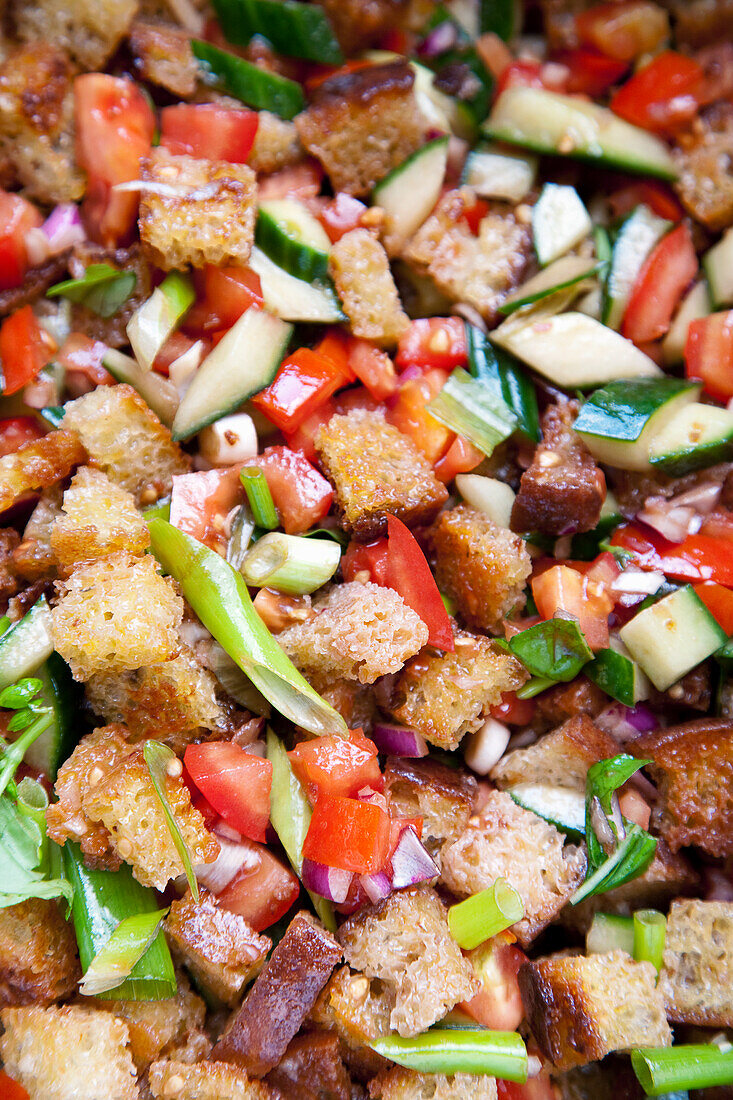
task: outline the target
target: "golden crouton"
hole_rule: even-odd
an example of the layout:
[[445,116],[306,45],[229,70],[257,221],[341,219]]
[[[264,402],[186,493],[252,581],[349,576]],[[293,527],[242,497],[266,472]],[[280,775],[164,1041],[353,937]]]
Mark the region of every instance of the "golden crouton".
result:
[[[79,398],[66,404],[63,426],[80,437],[94,465],[103,470],[112,481],[131,493],[139,504],[148,505],[171,491],[173,476],[189,471],[190,459],[172,439],[169,429],[164,426],[132,387],[123,384],[114,386],[99,387]],[[57,476],[66,476],[68,470]]]
[[403,258],[420,272],[429,276],[449,299],[470,304],[491,324],[498,318],[498,308],[521,279],[530,253],[530,235],[527,227],[519,223],[512,214],[490,213],[480,221],[477,237],[472,233],[463,216],[468,196],[460,190],[447,193],[404,250]]
[[71,994],[81,976],[74,933],[71,924],[64,919],[57,901],[31,898],[16,905],[0,909],[0,1005],[20,1005],[30,1003],[48,1003]]
[[393,1000],[392,996],[378,980],[370,980],[363,975],[352,971],[347,965],[337,969],[320,995],[310,1015],[309,1023],[328,1031],[335,1032],[339,1039],[341,1056],[356,1080],[368,1080],[389,1064],[368,1043],[390,1033],[389,1021]]
[[0,511],[4,511],[26,492],[49,487],[69,475],[74,467],[86,461],[86,452],[77,436],[68,430],[51,432],[43,438],[23,444],[18,451],[0,457]]
[[339,935],[347,962],[369,978],[376,978],[387,986],[393,997],[390,1026],[404,1036],[417,1035],[443,1017],[456,1003],[473,997],[478,989],[470,964],[461,953],[449,930],[446,913],[438,896],[432,888],[424,884],[395,892],[375,907],[366,907],[340,925]]
[[424,138],[425,124],[413,92],[414,74],[405,58],[382,65],[374,65],[351,72],[337,74],[323,82],[315,91],[309,108],[295,119],[301,141],[308,151],[321,161],[335,191],[345,191],[353,195],[364,195],[370,192],[380,180],[418,148]]
[[303,158],[304,151],[299,139],[295,123],[284,119],[268,111],[260,111],[258,117],[258,126],[253,146],[248,158],[248,164],[257,173],[271,173],[294,164]]
[[660,990],[656,986],[656,972],[649,962],[635,962],[623,951],[617,950],[605,955],[545,958],[524,964],[519,973],[520,990],[532,1032],[542,1052],[560,1069],[567,1069],[601,1059],[609,1053],[637,1047],[670,1046],[672,1039]]
[[680,174],[675,186],[678,196],[689,213],[709,230],[715,232],[725,230],[733,221],[733,181],[726,167],[733,152],[733,110],[730,103],[724,101],[715,104],[696,116],[694,129],[682,136],[675,154]]
[[86,680],[96,672],[119,672],[169,659],[179,648],[178,628],[183,616],[183,603],[170,580],[161,576],[152,557],[135,558],[127,554],[120,553],[79,566],[65,581],[58,582],[59,599],[52,611],[54,646],[70,666],[75,679]]
[[251,1079],[242,1071],[227,1063],[211,1061],[192,1064],[176,1061],[158,1061],[150,1067],[148,1084],[154,1100],[275,1100],[275,1095],[266,1084]]
[[26,1089],[34,1100],[135,1100],[139,1097],[134,1063],[128,1047],[129,1033],[126,1023],[107,1012],[79,1006],[43,1007],[4,1008],[0,1015],[5,1030],[0,1039],[0,1057],[8,1074]]
[[203,890],[198,905],[189,892],[172,903],[165,925],[165,933],[182,957],[184,964],[199,985],[223,1002],[232,1005],[240,998],[245,986],[260,970],[272,945],[268,938],[255,932],[243,917],[218,906],[213,895]]
[[13,167],[28,196],[48,204],[80,200],[84,192],[85,180],[74,159],[72,67],[64,50],[40,41],[14,51],[0,69],[0,148],[12,161]]
[[198,1061],[208,1056],[212,1044],[204,1029],[206,1007],[202,999],[192,992],[188,982],[183,974],[177,973],[177,992],[175,997],[156,1001],[99,1001],[99,1007],[126,1022],[129,1032],[129,1047],[138,1073],[144,1072],[152,1062],[164,1057],[177,1059],[184,1062]]
[[533,567],[523,539],[495,523],[486,514],[462,504],[441,514],[433,527],[432,538],[436,554],[436,578],[440,590],[455,600],[460,615],[470,626],[497,633],[501,632],[501,621],[515,608],[522,609],[525,603],[524,588]]
[[597,726],[585,714],[571,719],[527,748],[513,750],[502,757],[491,773],[492,780],[500,789],[510,789],[520,783],[539,783],[573,790],[585,795],[587,771],[593,763],[619,755],[619,744],[613,737]]
[[310,674],[308,680],[322,698],[341,714],[350,729],[361,728],[368,734],[372,728],[377,708],[373,692],[369,685],[361,684],[357,681],[345,679],[335,679],[329,675],[316,675]]
[[397,814],[407,817],[421,816],[423,821],[422,841],[435,860],[439,863],[441,850],[446,843],[457,839],[466,828],[477,793],[477,781],[468,774],[430,758],[413,760],[401,757],[388,757],[384,773],[386,787],[391,797],[391,807]]
[[102,472],[90,467],[81,467],[63,497],[63,515],[55,522],[51,534],[51,547],[58,562],[65,567],[121,551],[134,555],[142,554],[151,542],[147,526],[131,494],[114,483]]
[[13,11],[18,36],[22,41],[32,43],[49,42],[65,50],[83,68],[90,70],[103,69],[105,63],[115,51],[128,30],[139,6],[139,0],[74,0],[73,4],[64,0],[15,0]]
[[402,307],[386,253],[382,245],[367,229],[359,228],[346,233],[330,250],[329,269],[344,310],[355,335],[383,345],[394,345],[409,326],[409,320]]
[[479,728],[489,708],[500,703],[503,693],[515,690],[527,680],[527,673],[515,658],[500,649],[487,638],[456,630],[455,635],[455,652],[439,655],[421,654],[407,663],[393,687],[389,711],[398,722],[416,729],[431,743],[450,750],[455,749],[466,734]]
[[663,967],[660,973],[659,988],[664,999],[668,1018],[676,1023],[695,1024],[707,1027],[733,1027],[733,902],[691,900],[673,901],[668,915]]
[[398,5],[392,0],[371,0],[367,5],[361,0],[317,0],[326,12],[345,53],[350,56],[376,43],[391,31],[397,29],[421,30],[434,9],[433,0],[402,0]]
[[516,804],[506,792],[491,791],[479,815],[471,818],[465,831],[458,840],[443,849],[442,880],[453,893],[465,897],[490,887],[500,877],[505,878],[522,897],[525,916],[511,928],[523,947],[528,946],[544,927],[555,918],[582,881],[586,868],[585,852],[572,845],[565,847],[563,835],[552,825]]
[[488,1075],[471,1075],[460,1073],[449,1076],[442,1074],[422,1074],[398,1066],[369,1083],[369,1092],[370,1100],[468,1100],[497,1100],[497,1088],[496,1079]]
[[31,582],[54,577],[57,570],[57,561],[50,544],[51,531],[56,520],[61,516],[62,488],[58,485],[43,491],[25,527],[22,543],[13,550],[13,572]]
[[196,89],[200,68],[192,50],[190,36],[184,29],[167,24],[137,20],[132,25],[129,36],[130,48],[134,58],[136,69],[142,79],[163,88],[177,96],[186,98],[192,95]]
[[336,505],[342,526],[364,542],[386,533],[388,513],[395,515],[410,527],[431,521],[448,496],[445,486],[437,480],[430,465],[411,439],[386,422],[380,411],[354,410],[346,415],[334,415],[317,433],[315,443],[323,470],[334,486]]
[[393,589],[370,583],[352,582],[333,586],[328,593],[313,605],[317,615],[278,634],[278,642],[303,673],[372,683],[381,676],[398,671],[407,659],[419,651],[427,642],[429,629]]
[[189,264],[199,268],[208,263],[221,266],[227,264],[246,265],[253,245],[256,214],[256,178],[252,169],[245,165],[180,156],[171,156],[161,148],[155,150],[143,169],[143,178],[154,184],[151,190],[142,190],[139,223],[141,241],[152,261],[165,270],[181,268]]
[[665,839],[674,853],[681,847],[694,844],[714,856],[733,856],[733,726],[724,719],[705,718],[642,736],[633,742],[632,751],[637,756],[652,759],[649,769],[659,789],[660,797],[653,811],[652,824]]

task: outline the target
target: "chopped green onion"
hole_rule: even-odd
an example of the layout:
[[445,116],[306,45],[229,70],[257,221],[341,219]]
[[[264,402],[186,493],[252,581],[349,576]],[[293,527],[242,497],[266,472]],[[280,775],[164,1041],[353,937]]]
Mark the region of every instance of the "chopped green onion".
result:
[[642,1048],[631,1052],[632,1067],[647,1096],[659,1096],[674,1091],[688,1089],[702,1089],[733,1084],[733,1050],[721,1050],[715,1043],[705,1044],[694,1044],[657,1048]]
[[240,472],[240,480],[245,490],[256,526],[269,530],[273,530],[279,526],[279,519],[267,481],[263,472],[257,467],[244,467]]
[[9,628],[11,627],[12,623],[11,619],[7,615],[3,615],[5,616],[0,617],[0,636],[6,633]]
[[466,438],[487,456],[491,455],[496,446],[511,435],[518,425],[518,417],[494,389],[473,378],[464,370],[457,368],[450,376],[440,392],[426,405],[429,414],[452,430]]
[[127,335],[137,361],[144,370],[150,370],[158,353],[195,300],[195,293],[190,277],[178,271],[171,271],[153,293],[133,315],[127,325]]
[[633,918],[633,957],[638,961],[649,961],[659,973],[662,966],[666,935],[666,918],[661,912],[651,909],[635,911]]
[[[149,740],[145,743],[143,754],[155,791],[160,801],[166,820],[170,834],[183,865],[191,893],[195,901],[199,902],[199,892],[190,852],[171,807],[165,789],[166,777],[172,774],[181,775],[180,761],[169,747],[154,740]],[[171,763],[174,762],[175,774],[171,770]]]
[[247,554],[240,571],[248,585],[255,587],[268,587],[290,595],[300,595],[313,592],[324,585],[336,573],[341,557],[341,549],[337,543],[324,540],[315,540],[271,531],[262,537]]
[[421,1073],[492,1075],[500,1079],[524,1083],[528,1073],[528,1058],[524,1043],[518,1033],[475,1029],[437,1029],[426,1032],[414,1038],[403,1038],[397,1035],[392,1035],[370,1042],[371,1047],[379,1054],[397,1064]]
[[191,39],[191,47],[204,72],[214,78],[223,91],[251,107],[259,110],[266,109],[286,119],[291,119],[306,107],[306,100],[301,85],[294,81],[263,69],[252,63],[199,39]]
[[544,677],[534,676],[518,689],[516,693],[518,698],[525,699],[530,699],[553,686],[557,681]]
[[134,271],[121,271],[106,263],[88,265],[82,278],[68,279],[51,287],[46,293],[47,297],[62,296],[77,304],[81,304],[103,318],[110,318],[117,312],[134,291],[137,281],[137,277]]
[[553,681],[567,682],[575,678],[587,662],[592,659],[593,654],[577,621],[556,617],[528,628],[511,637],[508,643],[510,651],[518,658],[533,675]]
[[143,957],[157,936],[168,910],[164,909],[151,912],[137,914],[124,918],[113,931],[108,939],[94,957],[85,972],[78,991],[85,996],[97,996],[115,989],[130,976],[134,967]]
[[503,878],[498,878],[491,887],[450,907],[448,911],[448,922],[452,936],[463,950],[470,950],[504,930],[524,917],[524,907],[521,897],[513,887]]
[[162,519],[166,521],[170,520],[171,501],[170,496],[143,510],[143,518],[147,523],[156,518]]
[[618,949],[622,950],[633,957],[634,953],[634,925],[633,918],[614,914],[596,913],[586,937],[586,953],[591,954],[605,954]]

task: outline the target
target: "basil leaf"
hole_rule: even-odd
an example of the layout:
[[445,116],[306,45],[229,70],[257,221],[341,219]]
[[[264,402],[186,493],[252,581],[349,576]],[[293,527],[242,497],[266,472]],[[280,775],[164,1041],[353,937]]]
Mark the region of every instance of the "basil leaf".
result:
[[47,292],[47,297],[55,297],[62,296],[77,304],[81,304],[103,318],[114,316],[136,288],[137,277],[134,271],[121,271],[106,263],[90,264],[81,278],[66,280],[51,287]]
[[50,866],[43,866],[46,839],[41,828],[33,818],[20,815],[16,807],[8,797],[0,798],[0,865],[3,869],[0,885],[0,908],[5,908],[32,897],[47,898],[64,896],[70,903],[72,895],[72,886],[63,878],[49,878]]
[[635,823],[629,827],[625,837],[611,857],[603,862],[586,880],[570,900],[573,906],[590,897],[604,893],[634,879],[644,872],[653,858],[658,842]]
[[533,675],[554,681],[566,682],[572,680],[593,656],[577,621],[569,619],[554,618],[529,628],[513,636],[508,643],[510,650]]

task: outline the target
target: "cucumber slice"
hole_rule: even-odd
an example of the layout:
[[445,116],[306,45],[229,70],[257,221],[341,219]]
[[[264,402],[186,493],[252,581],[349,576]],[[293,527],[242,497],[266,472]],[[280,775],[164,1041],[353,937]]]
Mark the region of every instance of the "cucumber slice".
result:
[[179,393],[171,381],[156,372],[143,369],[136,360],[115,349],[110,348],[105,352],[102,363],[117,381],[127,383],[135,389],[164,424],[170,426],[176,413],[179,402]]
[[184,315],[195,300],[195,292],[190,278],[181,272],[171,271],[154,291],[150,298],[134,313],[127,325],[127,335],[135,357],[143,370],[151,370],[154,360],[165,342],[174,331]]
[[524,808],[545,819],[562,832],[578,835],[585,835],[585,799],[584,794],[573,789],[541,784],[522,783],[506,790],[512,799]]
[[432,211],[440,195],[446,168],[448,151],[448,136],[443,136],[435,139],[419,149],[393,170],[378,184],[373,193],[374,202],[384,210],[386,215],[386,228],[393,250],[399,251],[400,246],[409,239],[422,224]]
[[729,228],[719,242],[715,245],[703,256],[702,265],[706,275],[713,307],[716,310],[733,304],[733,228]]
[[694,320],[706,317],[712,309],[708,287],[704,279],[694,285],[683,300],[669,330],[662,343],[662,353],[666,365],[674,365],[684,362],[684,351],[690,323]]
[[695,402],[681,409],[677,413],[653,439],[650,448],[650,463],[673,477],[679,477],[733,458],[733,413],[727,409]]
[[586,954],[606,954],[616,950],[624,951],[633,958],[634,936],[634,926],[632,917],[614,914],[596,913],[586,937]]
[[511,513],[515,498],[514,490],[504,482],[482,475],[466,473],[456,475],[455,483],[460,494],[469,505],[485,514],[501,527],[509,528]]
[[569,312],[549,317],[529,315],[525,323],[519,323],[519,318],[510,318],[492,333],[492,340],[532,367],[555,384],[566,389],[585,388],[619,379],[629,379],[661,376],[662,372],[655,363],[632,343],[591,317],[577,312]]
[[632,706],[641,701],[649,698],[650,686],[648,679],[637,663],[625,652],[619,651],[625,647],[614,648],[613,644],[609,648],[598,651],[594,659],[585,666],[583,671],[588,678],[612,698],[628,706]]
[[620,329],[632,290],[644,262],[653,248],[668,230],[672,223],[657,216],[646,206],[642,204],[635,209],[624,222],[616,238],[606,285],[602,319],[611,329]]
[[582,283],[603,269],[603,265],[596,260],[572,255],[559,258],[514,291],[499,308],[499,312],[506,315],[512,313],[525,306],[533,304],[558,291],[572,286],[576,286],[579,294],[583,289]]
[[700,384],[669,377],[662,377],[611,383],[596,391],[584,404],[574,426],[595,458],[605,464],[628,470],[643,471],[650,469],[650,443],[677,415],[681,408],[695,401],[700,392]]
[[678,172],[666,144],[655,136],[624,121],[608,109],[581,98],[530,87],[516,87],[505,90],[498,98],[488,120],[484,123],[483,132],[487,137],[528,148],[539,153],[558,154],[626,169],[630,171],[665,179],[676,179]]
[[530,154],[500,150],[493,146],[486,146],[475,149],[468,154],[461,177],[461,183],[471,187],[481,197],[487,199],[496,199],[516,203],[520,202],[533,187],[538,167],[538,158]]
[[36,768],[51,779],[55,780],[58,768],[71,753],[77,742],[81,729],[75,720],[78,690],[67,665],[55,651],[34,675],[42,681],[41,695],[45,704],[51,708],[53,716],[52,726],[28,748],[24,758],[26,763]]
[[679,589],[640,612],[620,630],[619,635],[632,657],[641,667],[659,691],[664,691],[693,668],[720,648],[727,640],[726,634],[699,598],[691,585]]
[[255,237],[256,243],[273,262],[297,278],[309,281],[324,280],[328,277],[328,262],[331,244],[328,236],[320,223],[303,205],[295,200],[286,198],[262,203],[259,208]]
[[41,597],[30,609],[24,617],[13,625],[0,638],[0,690],[22,678],[36,674],[37,670],[46,662],[53,652],[51,612],[45,597]]
[[191,44],[193,52],[205,73],[217,83],[225,92],[249,106],[258,110],[267,110],[286,119],[291,119],[305,108],[306,102],[302,87],[296,82],[261,68],[237,56],[198,39],[192,39]]
[[319,5],[303,3],[298,0],[213,0],[213,5],[226,39],[235,45],[246,46],[254,35],[260,35],[268,40],[276,52],[290,56],[330,65],[340,65],[343,61],[343,54],[327,15]]
[[517,35],[521,30],[523,18],[523,5],[522,0],[481,0],[480,7],[480,33],[492,32],[507,42]]
[[477,327],[465,324],[469,371],[476,378],[498,392],[517,418],[517,432],[532,442],[538,442],[541,438],[537,397],[534,382],[513,358],[491,344],[488,337]]
[[346,320],[331,282],[311,283],[293,276],[273,262],[262,250],[255,246],[250,256],[249,266],[260,277],[265,305],[282,320],[321,323],[336,323]]
[[251,307],[235,323],[200,366],[182,400],[173,422],[172,433],[175,440],[186,439],[219,418],[239,407],[246,399],[272,382],[283,359],[293,328],[267,311]]
[[592,222],[582,201],[573,187],[551,183],[546,183],[537,202],[532,209],[532,226],[535,251],[540,265],[544,267],[566,254],[588,236],[592,229]]

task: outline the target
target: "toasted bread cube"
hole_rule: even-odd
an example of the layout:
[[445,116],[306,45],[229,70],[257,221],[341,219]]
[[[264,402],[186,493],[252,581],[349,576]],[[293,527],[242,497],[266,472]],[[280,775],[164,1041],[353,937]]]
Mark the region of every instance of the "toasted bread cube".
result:
[[417,1035],[439,1020],[457,1003],[471,998],[479,990],[470,965],[461,953],[449,930],[446,913],[438,896],[430,886],[420,885],[395,892],[375,907],[367,906],[341,924],[339,935],[347,962],[369,978],[376,978],[389,987],[394,999],[394,1006],[390,1014],[390,1026],[404,1036]]
[[193,993],[184,975],[179,973],[177,977],[177,992],[175,997],[156,1001],[100,1001],[99,1006],[125,1022],[128,1028],[130,1050],[138,1073],[144,1072],[152,1062],[164,1057],[175,1058],[183,1062],[191,1062],[206,1058],[211,1048],[211,1042],[204,1030],[206,1007],[202,999]]
[[0,1039],[0,1056],[6,1072],[29,1092],[33,1100],[122,1100],[135,1100],[139,1097],[133,1060],[128,1047],[129,1033],[127,1025],[120,1019],[106,1012],[78,1006],[5,1008],[0,1015],[5,1030]]
[[155,22],[136,20],[130,30],[130,48],[141,78],[167,90],[180,97],[189,97],[195,92],[201,70],[191,48],[190,35],[182,28]]
[[344,310],[349,319],[354,334],[386,346],[394,345],[409,326],[409,319],[403,310],[385,250],[368,229],[359,228],[346,233],[333,246],[330,254],[329,269]]
[[504,755],[491,772],[491,778],[500,789],[510,789],[520,783],[534,783],[569,789],[585,794],[588,769],[598,761],[615,757],[619,751],[618,742],[609,734],[595,725],[585,714],[571,719],[527,748],[514,750]]
[[565,847],[563,835],[552,825],[516,804],[506,792],[491,791],[479,815],[471,818],[465,831],[459,839],[443,849],[442,881],[458,896],[473,895],[489,887],[500,877],[505,878],[521,896],[525,915],[512,929],[523,947],[528,946],[544,927],[555,918],[583,879],[586,867],[584,851],[573,846]]
[[363,975],[354,973],[347,965],[337,969],[319,997],[308,1022],[327,1031],[334,1031],[339,1038],[341,1055],[355,1080],[366,1081],[389,1064],[371,1048],[369,1042],[390,1033],[389,1019],[393,1001],[392,996],[378,980],[371,981]]
[[428,628],[394,590],[371,583],[350,582],[332,587],[328,594],[313,605],[317,615],[278,634],[278,642],[298,667],[306,674],[372,683],[381,676],[398,671],[407,659],[419,651],[428,641]]
[[248,164],[257,173],[271,173],[290,166],[301,160],[304,154],[295,123],[284,119],[268,111],[262,110],[258,116],[258,126],[253,146],[248,158]]
[[500,702],[503,693],[515,690],[526,681],[527,673],[517,660],[494,645],[488,638],[463,631],[455,631],[455,652],[438,655],[422,654],[407,663],[393,688],[389,711],[398,722],[416,729],[432,744],[451,750],[458,746],[465,734],[479,728],[488,709]]
[[276,1100],[275,1094],[266,1084],[251,1079],[242,1071],[228,1063],[209,1061],[193,1064],[171,1060],[155,1062],[150,1068],[148,1081],[151,1094],[157,1100]]
[[243,917],[218,906],[213,895],[203,890],[197,904],[188,890],[184,897],[173,902],[165,926],[166,936],[175,946],[198,984],[223,1002],[232,1005],[239,999],[245,986],[261,969],[272,944],[268,938],[255,932]]
[[668,1018],[676,1023],[695,1024],[707,1027],[733,1027],[733,902],[690,900],[673,901],[668,915],[663,967],[660,973],[659,988],[664,999]]
[[472,1075],[460,1073],[448,1076],[441,1074],[422,1074],[400,1067],[396,1067],[369,1084],[369,1092],[370,1100],[468,1100],[497,1100],[497,1088],[496,1079],[487,1075]]
[[440,590],[455,600],[460,615],[473,628],[500,633],[502,620],[515,608],[522,609],[525,603],[524,588],[533,567],[524,540],[493,522],[486,514],[462,504],[441,514],[432,529],[432,539],[436,554],[436,579]]
[[151,544],[147,526],[131,494],[114,483],[101,471],[88,467],[80,467],[63,499],[63,515],[55,522],[51,535],[51,547],[60,564],[69,567],[77,563],[123,551],[133,555],[140,555]]
[[86,461],[86,452],[79,439],[71,430],[52,431],[41,439],[26,443],[17,451],[0,457],[0,511],[5,511],[20,497],[29,491],[47,488],[69,475],[76,466]]
[[0,909],[0,1005],[21,1005],[31,1003],[48,1003],[71,994],[81,976],[75,938],[72,925],[64,919],[56,900],[31,898],[18,904]]
[[353,195],[366,195],[392,169],[404,161],[422,143],[425,126],[414,95],[414,75],[405,58],[393,62],[335,75],[322,83],[314,92],[309,108],[297,117],[296,124],[301,141],[308,151],[321,161],[335,191],[345,191]]
[[374,694],[370,686],[349,679],[335,679],[330,675],[324,674],[323,676],[310,674],[309,681],[321,697],[343,716],[349,729],[362,728],[366,734],[372,729],[377,709]]
[[323,470],[334,486],[336,505],[342,526],[364,542],[386,533],[388,514],[395,515],[410,527],[430,522],[447,499],[446,487],[436,478],[430,465],[411,439],[386,422],[380,411],[354,410],[346,415],[335,415],[317,432],[315,444]]
[[523,964],[519,974],[519,984],[532,1032],[542,1051],[558,1069],[567,1069],[601,1059],[612,1052],[638,1047],[670,1046],[672,1039],[661,992],[656,985],[656,972],[649,962],[634,962],[624,951],[617,950],[604,955],[545,958]]
[[342,1059],[338,1034],[325,1031],[309,1031],[294,1038],[276,1067],[268,1074],[267,1081],[285,1097],[330,1097],[334,1100],[346,1100],[352,1096],[351,1082]]
[[[188,458],[172,439],[171,434],[131,386],[122,385],[99,387],[66,405],[63,426],[80,437],[94,464],[105,472],[112,481],[132,494],[138,504],[149,504],[171,491],[173,475],[187,472],[190,464]],[[66,476],[68,470],[57,476]]]
[[84,680],[96,672],[119,672],[169,659],[179,648],[178,630],[183,614],[183,603],[170,580],[161,576],[152,557],[135,558],[123,552],[79,566],[64,582],[58,582],[59,599],[52,611],[54,646],[70,665],[75,679]]
[[659,789],[660,797],[653,811],[652,824],[665,839],[674,853],[684,846],[695,844],[714,856],[733,856],[733,726],[725,719],[704,718],[643,736],[633,742],[633,754],[652,759],[649,769]]
[[208,263],[219,266],[230,264],[245,266],[249,258],[254,240],[257,195],[255,174],[249,166],[168,154],[162,149],[156,149],[143,169],[143,178],[171,189],[171,193],[162,193],[154,188],[142,192],[139,223],[141,239],[148,255],[157,266],[170,270],[187,266],[202,267]]
[[105,63],[115,51],[127,32],[139,6],[139,0],[74,0],[73,5],[61,0],[37,0],[31,3],[22,0],[13,6],[17,33],[22,41],[31,43],[48,42],[63,49],[83,68],[90,70],[103,69]]
[[[730,103],[724,100],[697,114],[693,131],[685,135],[675,153],[680,174],[676,186],[677,194],[688,212],[712,232],[722,231],[733,223],[733,182],[725,166],[733,152],[733,110]],[[689,6],[685,3],[679,6],[683,10]],[[712,11],[716,6],[705,5]]]
[[384,773],[386,790],[390,792],[392,809],[399,815],[407,817],[423,817],[422,841],[437,863],[444,845],[458,838],[466,828],[477,793],[477,781],[468,774],[430,758],[413,760],[400,757],[388,757]]

